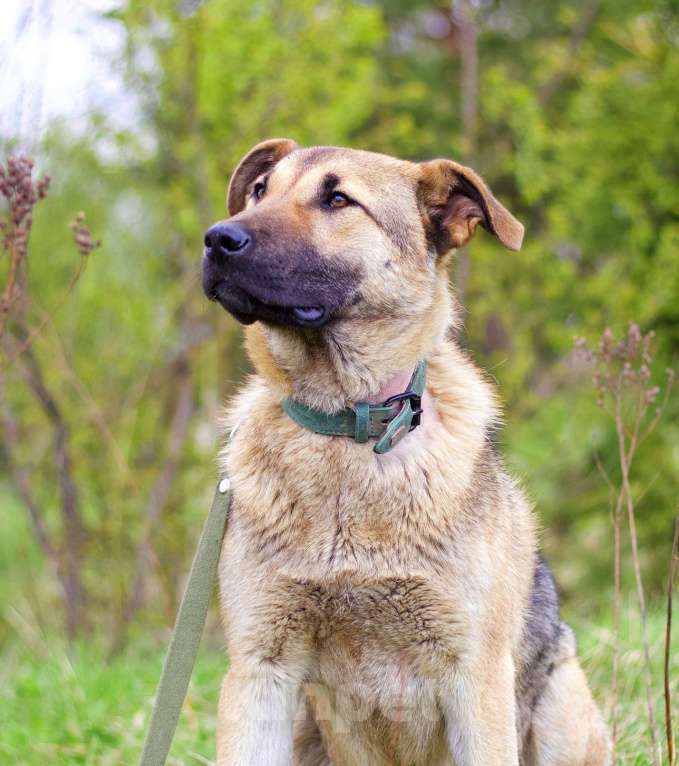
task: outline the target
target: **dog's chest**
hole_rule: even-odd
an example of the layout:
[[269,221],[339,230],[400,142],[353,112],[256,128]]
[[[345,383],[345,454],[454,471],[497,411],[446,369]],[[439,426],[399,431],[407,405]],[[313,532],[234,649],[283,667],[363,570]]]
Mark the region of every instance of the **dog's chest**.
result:
[[449,621],[452,606],[441,594],[430,579],[422,575],[408,575],[376,577],[357,573],[345,572],[330,580],[316,582],[312,580],[299,580],[294,584],[299,591],[298,600],[309,608],[314,642],[319,651],[342,650],[358,661],[361,651],[369,651],[371,647],[393,653],[406,652],[427,647],[443,650],[450,643],[451,633]]
[[448,468],[424,450],[419,457],[404,461],[391,456],[377,460],[368,445],[340,444],[328,444],[321,461],[304,451],[302,459],[289,460],[288,451],[282,450],[266,464],[250,463],[232,476],[235,488],[234,521],[242,526],[242,541],[255,564],[288,572],[302,572],[322,580],[342,571],[391,573],[431,568],[447,569],[448,558],[455,555],[454,540],[459,537],[461,516],[455,512],[459,499],[447,480]]
[[[256,630],[256,640],[262,657],[278,662],[300,653],[308,658],[310,672],[331,686],[342,685],[358,673],[362,683],[373,683],[384,690],[386,666],[393,668],[388,678],[398,678],[399,685],[407,675],[427,676],[450,664],[469,640],[469,622],[461,600],[455,603],[453,593],[445,593],[440,584],[423,574],[380,577],[356,572],[344,572],[333,578],[318,579],[279,573],[268,576],[266,584],[257,583],[257,595],[251,604]],[[255,638],[244,636],[246,642]]]
[[[227,611],[252,609],[259,640],[268,644],[265,655],[275,657],[286,653],[290,647],[307,647],[315,657],[334,658],[338,664],[370,663],[369,656],[390,656],[413,663],[426,664],[455,656],[469,625],[469,593],[461,531],[453,520],[455,499],[447,491],[445,475],[438,465],[406,466],[395,460],[376,470],[348,457],[340,444],[332,458],[333,471],[292,463],[280,472],[268,466],[268,476],[250,463],[247,476],[234,476],[235,502],[223,554],[223,584]],[[227,572],[230,559],[242,578],[252,578],[253,588],[233,592]]]

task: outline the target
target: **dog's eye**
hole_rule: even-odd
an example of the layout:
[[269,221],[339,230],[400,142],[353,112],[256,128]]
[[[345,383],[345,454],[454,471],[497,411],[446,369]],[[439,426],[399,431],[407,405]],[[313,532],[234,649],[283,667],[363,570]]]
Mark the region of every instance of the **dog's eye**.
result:
[[328,208],[337,209],[345,207],[352,203],[351,199],[346,195],[340,192],[334,192],[330,194],[325,203]]
[[258,201],[264,196],[266,189],[266,183],[262,181],[258,181],[253,188],[252,195],[255,200]]

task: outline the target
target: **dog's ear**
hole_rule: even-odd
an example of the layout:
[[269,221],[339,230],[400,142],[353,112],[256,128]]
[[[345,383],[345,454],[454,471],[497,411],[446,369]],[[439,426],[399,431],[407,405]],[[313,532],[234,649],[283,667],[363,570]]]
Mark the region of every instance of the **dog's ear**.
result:
[[227,195],[227,205],[229,213],[232,217],[245,208],[247,187],[259,176],[269,170],[279,161],[297,148],[297,144],[289,139],[271,139],[255,145],[241,161],[232,175]]
[[464,246],[471,238],[479,224],[493,234],[509,249],[519,250],[523,241],[524,227],[508,210],[497,201],[484,182],[474,171],[451,160],[440,159],[421,163],[418,194],[427,234],[439,254]]

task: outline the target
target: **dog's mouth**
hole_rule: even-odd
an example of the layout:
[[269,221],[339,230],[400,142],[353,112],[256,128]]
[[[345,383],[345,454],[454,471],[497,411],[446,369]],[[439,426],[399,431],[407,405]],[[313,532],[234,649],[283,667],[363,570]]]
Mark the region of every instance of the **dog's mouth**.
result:
[[206,292],[208,298],[219,303],[241,323],[247,325],[251,324],[258,320],[281,325],[314,328],[320,327],[328,321],[330,314],[328,308],[322,305],[290,305],[261,300],[250,293],[235,285],[229,280],[223,279],[214,284]]

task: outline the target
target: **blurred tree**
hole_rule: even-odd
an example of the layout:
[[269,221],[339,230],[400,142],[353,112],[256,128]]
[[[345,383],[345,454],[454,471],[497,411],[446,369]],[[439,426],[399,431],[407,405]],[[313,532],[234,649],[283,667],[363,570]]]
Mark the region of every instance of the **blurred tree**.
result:
[[[198,283],[203,229],[225,215],[223,200],[229,174],[251,144],[273,135],[288,135],[303,144],[348,144],[416,159],[448,155],[475,165],[501,199],[527,226],[526,243],[521,253],[508,253],[482,234],[451,274],[467,305],[463,339],[498,382],[509,413],[505,436],[509,459],[536,498],[548,529],[545,540],[567,595],[587,577],[608,578],[611,551],[607,490],[596,469],[597,459],[614,475],[616,434],[590,398],[587,371],[570,355],[573,335],[599,336],[606,324],[622,330],[630,318],[658,332],[658,365],[676,364],[679,348],[679,141],[675,127],[679,27],[675,3],[649,0],[552,0],[538,4],[517,0],[386,0],[346,3],[335,0],[213,0],[198,2],[126,0],[105,17],[124,31],[125,47],[119,66],[136,109],[134,130],[115,130],[105,115],[94,115],[86,137],[53,128],[41,146],[41,161],[56,180],[33,226],[29,272],[32,319],[50,318],[32,346],[71,430],[71,449],[86,539],[82,554],[88,607],[122,647],[131,618],[145,605],[150,619],[168,620],[208,498],[219,405],[246,371],[237,324],[206,304]],[[640,543],[649,585],[661,585],[679,475],[677,400],[637,457],[633,488],[638,506]],[[6,388],[22,441],[21,457],[51,530],[62,530],[46,419],[13,367],[6,368]],[[72,244],[55,222],[69,220],[81,208],[103,245],[67,303],[61,301],[73,264]],[[29,554],[22,580],[0,578],[9,600],[30,591],[40,561]],[[14,520],[16,499],[2,506]]]
[[[113,628],[115,650],[123,647],[131,618],[150,599],[169,620],[174,613],[178,580],[192,548],[185,538],[194,535],[209,495],[219,406],[243,372],[238,325],[221,312],[207,310],[199,282],[202,233],[213,221],[225,215],[223,203],[228,176],[242,154],[255,142],[271,134],[288,134],[303,142],[348,143],[351,133],[370,113],[377,70],[374,54],[384,32],[378,10],[366,6],[303,0],[258,3],[217,1],[203,4],[185,15],[175,1],[130,2],[107,17],[124,26],[126,79],[140,106],[138,129],[133,133],[113,133],[102,118],[96,119],[88,143],[77,146],[68,135],[53,133],[43,148],[56,181],[43,215],[37,219],[32,242],[31,282],[35,284],[34,313],[58,303],[72,255],[54,233],[53,223],[67,209],[87,207],[92,226],[106,243],[79,290],[34,342],[72,427],[75,473],[88,532],[84,576],[90,595],[88,607]],[[60,525],[54,513],[52,457],[40,446],[44,438],[43,417],[23,394],[21,380],[8,378],[27,468],[52,525]],[[43,266],[49,253],[49,280]]]
[[[446,155],[473,162],[499,196],[526,225],[526,242],[520,254],[503,253],[489,238],[476,238],[471,259],[461,252],[451,276],[467,307],[464,337],[481,363],[497,377],[510,419],[505,433],[510,461],[526,479],[551,530],[547,543],[558,565],[561,552],[577,565],[564,572],[563,583],[572,587],[587,571],[598,578],[610,565],[605,489],[595,465],[600,458],[609,469],[615,465],[615,437],[588,396],[588,373],[574,362],[570,353],[575,333],[597,335],[607,324],[621,330],[633,319],[660,332],[659,367],[676,363],[679,352],[679,238],[677,234],[679,203],[679,146],[674,128],[679,61],[679,19],[674,2],[554,1],[537,5],[520,1],[431,3],[383,0],[391,35],[382,55],[384,87],[365,134],[372,147],[413,157]],[[670,537],[679,468],[675,401],[672,412],[641,457],[634,491],[642,497],[642,539],[658,586],[666,563],[652,554]],[[478,59],[478,117],[473,120],[469,94],[475,66],[469,52],[473,39]],[[578,539],[597,550],[596,562],[571,556]]]

